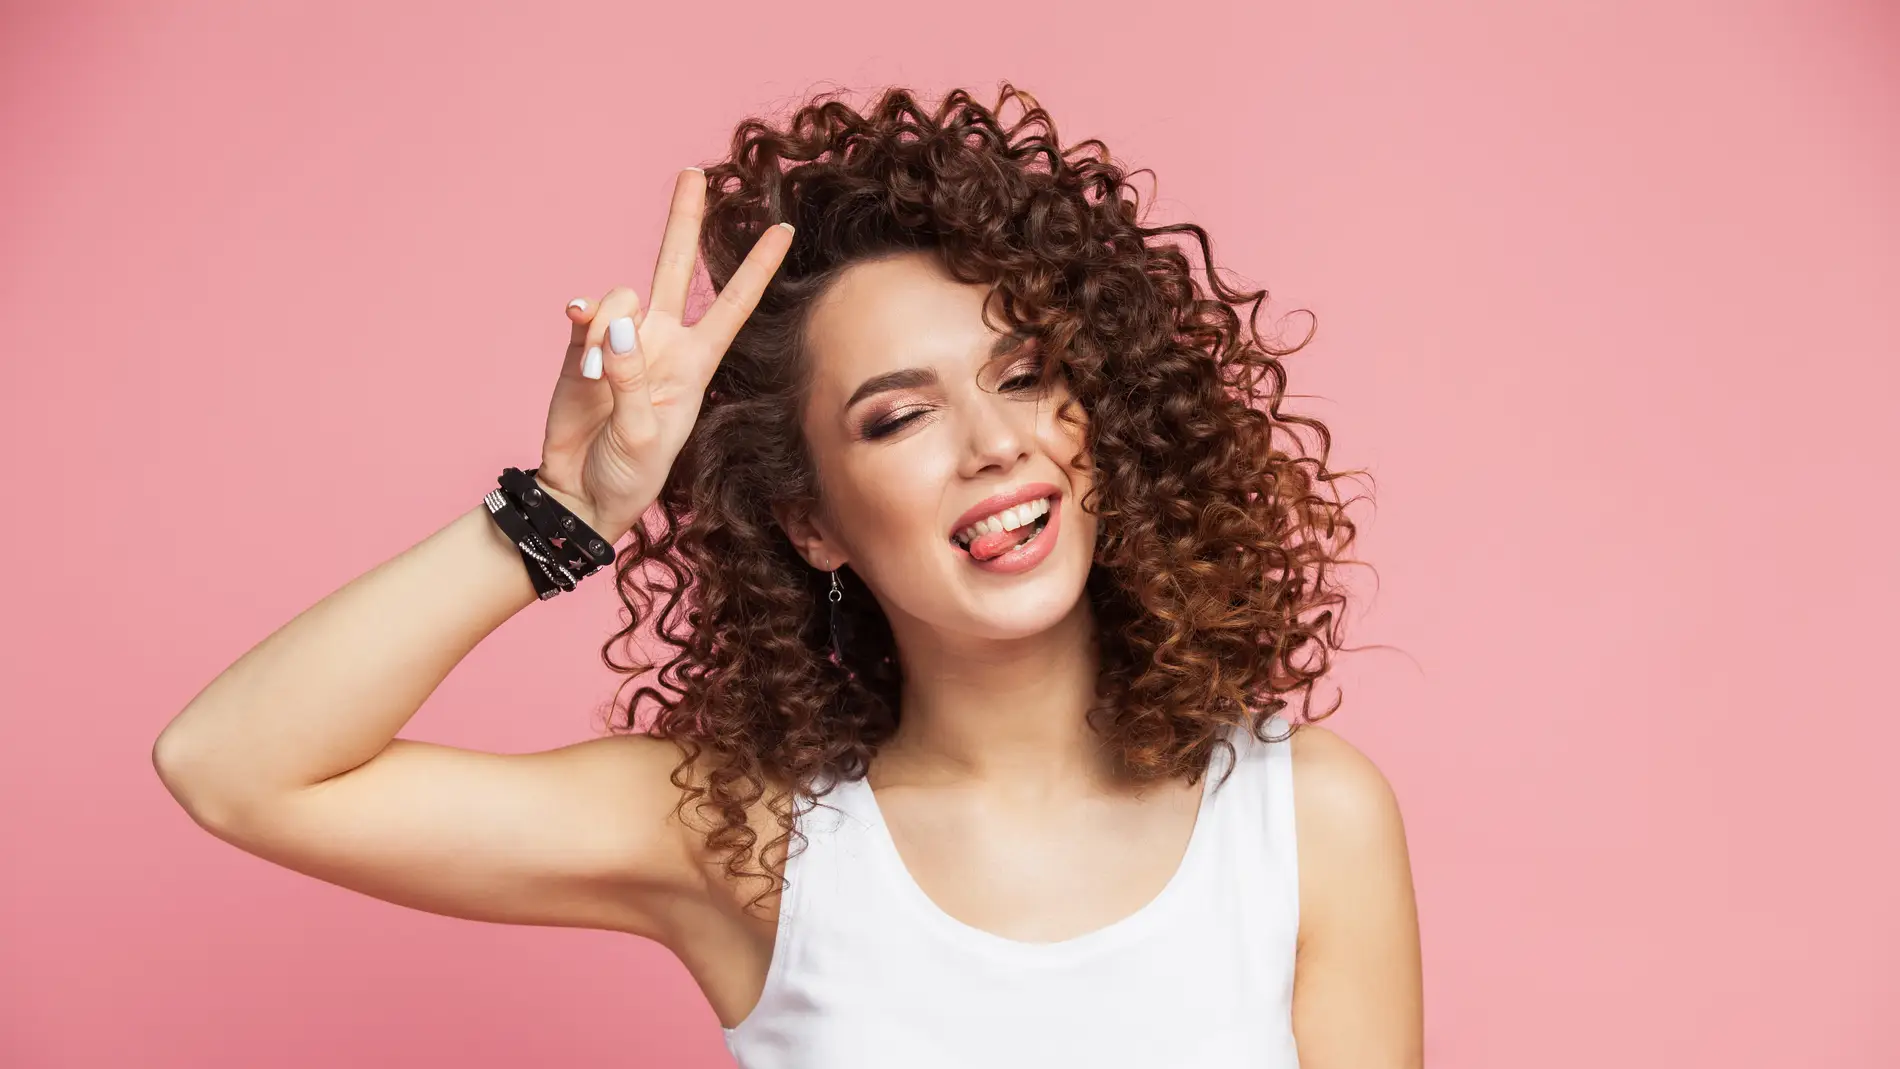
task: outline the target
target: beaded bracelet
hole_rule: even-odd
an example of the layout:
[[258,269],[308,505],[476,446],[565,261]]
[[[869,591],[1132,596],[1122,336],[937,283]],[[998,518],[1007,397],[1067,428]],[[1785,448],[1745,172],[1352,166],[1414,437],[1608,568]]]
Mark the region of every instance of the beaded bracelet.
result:
[[509,466],[498,476],[498,487],[482,499],[492,519],[518,549],[541,601],[573,589],[580,580],[616,559],[613,547],[577,516],[540,488],[533,478],[538,468],[522,470]]

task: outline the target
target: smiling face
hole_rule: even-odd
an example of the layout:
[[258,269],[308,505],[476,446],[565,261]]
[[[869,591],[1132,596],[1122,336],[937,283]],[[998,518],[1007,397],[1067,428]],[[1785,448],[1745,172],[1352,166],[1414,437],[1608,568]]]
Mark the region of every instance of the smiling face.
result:
[[[906,253],[848,267],[814,307],[805,333],[812,380],[802,424],[824,493],[819,513],[807,518],[780,513],[780,521],[810,563],[827,570],[845,563],[875,592],[900,641],[913,620],[944,633],[987,639],[1017,639],[1049,629],[1078,607],[1093,558],[1097,521],[1078,504],[1090,486],[1088,473],[1068,463],[1084,448],[1082,427],[1057,420],[1057,408],[1069,395],[1059,381],[1047,392],[1037,387],[1038,354],[1034,343],[1003,333],[1000,314],[983,322],[990,286],[956,282],[929,253]],[[958,543],[972,534],[966,516],[998,512],[989,499],[1026,490],[1028,503],[976,528],[975,555]],[[1031,530],[1035,538],[1013,550]]]

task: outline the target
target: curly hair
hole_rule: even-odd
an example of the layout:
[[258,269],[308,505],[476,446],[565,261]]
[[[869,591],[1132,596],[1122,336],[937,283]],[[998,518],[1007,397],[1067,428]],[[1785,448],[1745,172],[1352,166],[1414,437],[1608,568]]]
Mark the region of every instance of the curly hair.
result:
[[[615,573],[626,617],[602,653],[614,671],[644,676],[655,663],[613,655],[646,621],[670,653],[651,684],[639,687],[612,728],[675,740],[687,755],[671,776],[685,806],[714,814],[704,839],[730,877],[768,880],[753,906],[782,889],[800,797],[820,798],[822,780],[859,777],[899,723],[900,672],[889,622],[857,577],[845,569],[841,653],[831,652],[827,575],[804,562],[774,518],[772,502],[816,505],[824,496],[800,424],[811,376],[803,334],[815,301],[852,264],[913,251],[935,255],[956,280],[989,284],[1010,326],[1041,341],[1046,385],[1060,375],[1070,388],[1059,418],[1086,413],[1083,457],[1094,483],[1082,506],[1098,515],[1099,544],[1086,586],[1099,634],[1101,671],[1089,720],[1135,778],[1200,778],[1230,724],[1258,733],[1298,690],[1309,723],[1312,685],[1329,667],[1345,596],[1328,576],[1355,537],[1346,505],[1321,491],[1346,474],[1326,469],[1332,436],[1320,421],[1280,411],[1287,379],[1280,359],[1306,345],[1275,349],[1253,329],[1265,291],[1234,291],[1215,274],[1209,235],[1194,223],[1142,227],[1135,189],[1098,139],[1062,149],[1053,122],[1032,96],[1004,82],[994,109],[955,89],[930,111],[906,89],[888,88],[862,113],[828,92],[809,99],[781,126],[749,117],[734,130],[729,160],[709,166],[700,253],[714,288],[722,290],[765,227],[789,220],[796,232],[784,261],[712,376],[698,421]],[[780,829],[748,870],[759,836],[747,818],[762,801]],[[1211,297],[1198,287],[1176,235],[1189,236],[1204,260]],[[1298,427],[1317,435],[1318,456],[1301,452]],[[1024,111],[1011,126],[999,117],[1012,98]],[[1236,306],[1251,304],[1244,334]]]

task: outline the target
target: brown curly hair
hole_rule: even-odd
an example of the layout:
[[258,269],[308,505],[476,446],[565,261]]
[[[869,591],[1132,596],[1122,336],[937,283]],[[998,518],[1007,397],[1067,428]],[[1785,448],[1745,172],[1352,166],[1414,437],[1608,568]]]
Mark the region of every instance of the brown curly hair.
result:
[[[729,161],[710,165],[700,253],[714,288],[723,288],[765,227],[789,220],[797,230],[783,264],[713,374],[697,424],[615,573],[627,617],[602,652],[613,669],[637,677],[654,669],[632,641],[644,620],[671,652],[652,684],[639,687],[612,728],[675,740],[687,756],[672,775],[686,805],[715,814],[705,839],[731,877],[769,880],[754,905],[781,890],[800,796],[819,798],[821,779],[860,776],[899,723],[900,673],[888,621],[855,575],[843,570],[843,656],[831,654],[827,574],[808,566],[773,517],[773,501],[815,505],[823,496],[800,426],[809,373],[802,334],[815,300],[853,263],[927,250],[959,281],[990,284],[1010,325],[1041,341],[1046,385],[1060,375],[1070,390],[1059,416],[1086,412],[1085,456],[1100,538],[1086,589],[1099,631],[1101,673],[1089,719],[1136,778],[1200,778],[1229,724],[1259,733],[1290,691],[1305,692],[1330,668],[1344,596],[1327,575],[1354,539],[1345,506],[1319,492],[1346,474],[1327,471],[1330,434],[1320,421],[1280,411],[1287,378],[1280,360],[1311,340],[1280,350],[1260,341],[1253,325],[1266,291],[1233,291],[1215,274],[1209,235],[1194,223],[1142,227],[1134,189],[1098,139],[1062,149],[1052,120],[1031,96],[1004,82],[994,109],[955,89],[929,111],[907,89],[889,88],[863,113],[828,92],[809,99],[781,126],[750,117],[734,131]],[[759,840],[747,817],[762,800],[782,832],[761,850],[762,871],[745,868]],[[1201,252],[1212,297],[1199,289],[1174,235],[1188,235]],[[1318,436],[1318,457],[1299,452],[1299,426]],[[1013,98],[1024,112],[1012,126],[998,117]],[[1243,335],[1236,305],[1252,305]],[[1275,447],[1276,427],[1294,452]]]

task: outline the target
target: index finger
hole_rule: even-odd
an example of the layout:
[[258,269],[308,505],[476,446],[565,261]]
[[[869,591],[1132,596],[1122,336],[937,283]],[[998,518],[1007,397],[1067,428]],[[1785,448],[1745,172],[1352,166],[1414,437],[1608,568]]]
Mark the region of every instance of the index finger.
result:
[[757,240],[745,259],[692,329],[696,332],[703,331],[714,352],[723,353],[762,297],[766,286],[782,261],[792,242],[793,228],[787,221],[769,228]]

